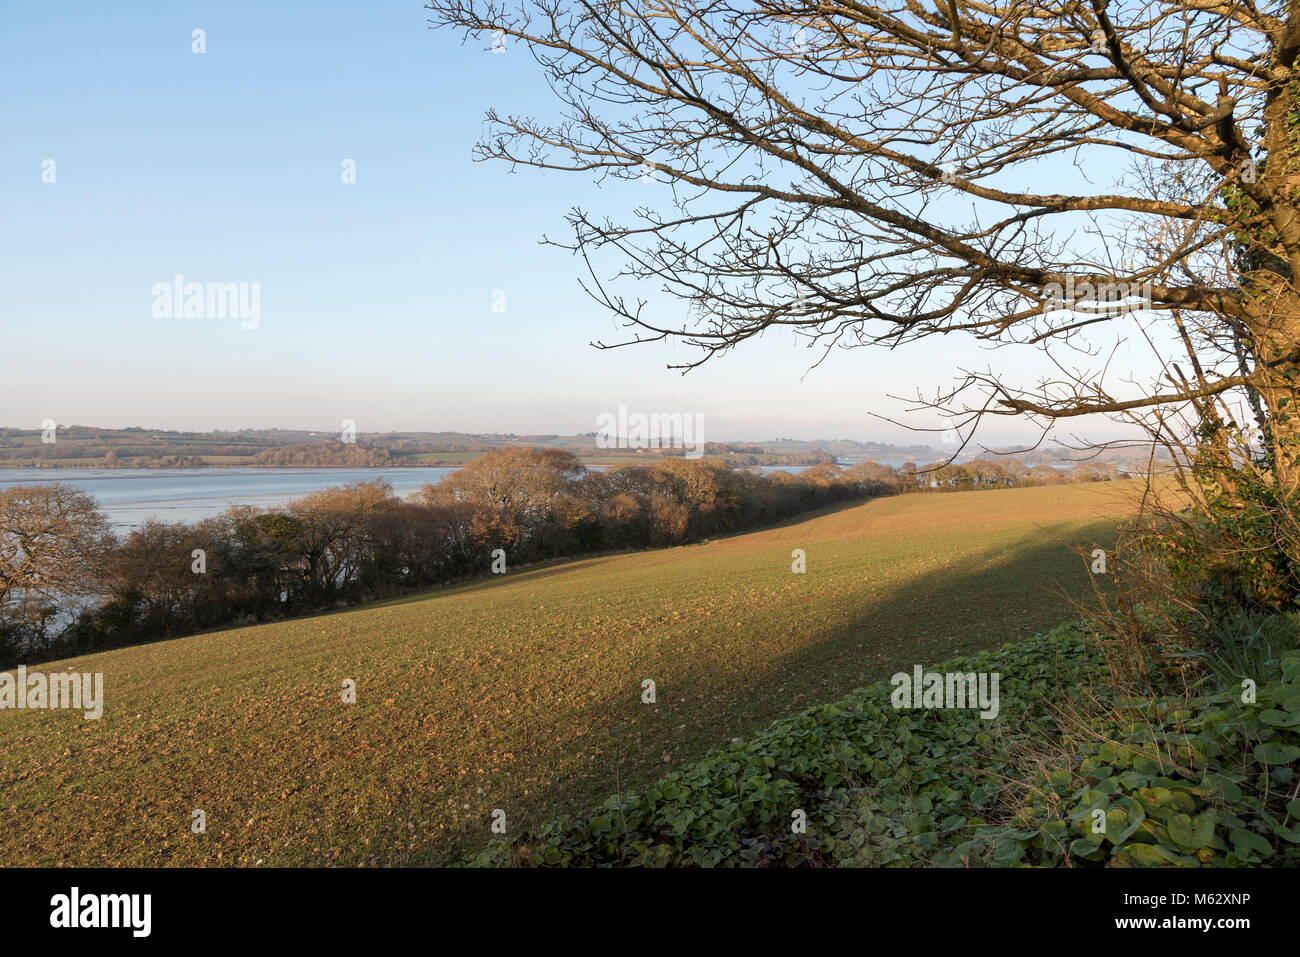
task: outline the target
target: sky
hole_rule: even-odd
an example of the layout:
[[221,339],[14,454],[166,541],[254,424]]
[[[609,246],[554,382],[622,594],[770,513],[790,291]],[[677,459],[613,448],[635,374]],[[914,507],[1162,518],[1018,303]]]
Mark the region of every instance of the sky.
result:
[[[334,430],[347,418],[362,432],[400,430],[575,434],[594,431],[598,414],[619,408],[700,413],[710,441],[788,437],[931,443],[938,436],[891,426],[877,417],[907,418],[906,405],[888,397],[943,389],[959,367],[1032,370],[1033,360],[947,336],[898,351],[840,350],[814,369],[817,354],[780,335],[767,336],[684,376],[665,367],[695,357],[687,346],[663,344],[598,352],[589,343],[619,338],[613,318],[579,289],[580,265],[569,252],[540,244],[543,235],[567,239],[564,215],[575,204],[598,213],[625,208],[638,182],[599,186],[578,176],[473,161],[486,109],[554,116],[539,69],[521,48],[497,55],[450,32],[429,30],[422,2],[249,2],[72,5],[3,1],[0,20],[0,425],[36,428],[47,418],[66,424],[196,430],[275,427]],[[259,284],[259,319],[160,317],[156,284],[184,281]],[[989,445],[1019,441],[1037,433],[1002,421],[979,433]],[[940,420],[920,414],[905,420],[920,428],[939,428]],[[204,30],[205,53],[192,52],[195,29]],[[355,183],[342,182],[346,162],[355,163]],[[675,319],[685,307],[668,301],[664,315]]]

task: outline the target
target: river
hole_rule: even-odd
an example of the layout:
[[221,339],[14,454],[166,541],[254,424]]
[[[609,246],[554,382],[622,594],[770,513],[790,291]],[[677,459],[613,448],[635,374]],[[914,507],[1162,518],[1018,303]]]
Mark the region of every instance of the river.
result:
[[222,513],[232,505],[249,505],[265,508],[281,505],[311,492],[360,481],[387,480],[399,496],[411,495],[426,483],[437,483],[456,469],[447,467],[349,468],[207,468],[114,469],[0,469],[0,490],[18,484],[65,482],[95,497],[114,528],[121,531],[137,527],[149,518],[167,522],[191,522]]

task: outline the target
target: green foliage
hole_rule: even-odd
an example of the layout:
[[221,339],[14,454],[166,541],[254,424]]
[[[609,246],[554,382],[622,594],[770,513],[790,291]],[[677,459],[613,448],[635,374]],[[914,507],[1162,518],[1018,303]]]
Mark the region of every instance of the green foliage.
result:
[[1215,469],[1203,464],[1196,471],[1207,493],[1207,513],[1188,516],[1185,526],[1157,537],[1153,543],[1175,577],[1194,591],[1212,612],[1239,607],[1268,611],[1294,610],[1300,593],[1300,563],[1294,547],[1298,537],[1292,503],[1282,500],[1271,480],[1272,472],[1249,468]]
[[1238,607],[1222,611],[1209,621],[1199,647],[1176,657],[1186,657],[1198,660],[1220,684],[1236,688],[1242,680],[1274,672],[1279,666],[1282,653],[1300,646],[1300,616],[1295,613],[1280,614],[1260,618]]
[[[1183,866],[1300,863],[1300,802],[1290,799],[1300,748],[1300,650],[1285,653],[1259,689],[1256,703],[1243,704],[1238,693],[1188,697],[1120,698],[1112,689],[1100,646],[1074,625],[1031,640],[947,663],[938,670],[1001,673],[1001,712],[990,722],[967,710],[898,710],[890,707],[888,683],[880,683],[774,724],[748,742],[736,744],[637,793],[611,798],[588,818],[555,822],[510,844],[501,840],[471,862],[479,867],[512,863],[539,866],[1016,866]],[[806,833],[792,829],[793,814],[806,813]]]

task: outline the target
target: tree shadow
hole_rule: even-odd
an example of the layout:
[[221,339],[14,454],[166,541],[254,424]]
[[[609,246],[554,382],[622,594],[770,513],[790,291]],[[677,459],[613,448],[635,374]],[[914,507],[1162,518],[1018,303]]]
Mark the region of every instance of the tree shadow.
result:
[[[566,727],[579,729],[567,742],[547,747],[532,743],[515,770],[522,779],[551,778],[551,783],[522,795],[505,786],[491,796],[490,806],[512,808],[510,833],[516,836],[553,818],[585,813],[616,793],[640,790],[671,770],[683,768],[737,738],[747,738],[775,720],[791,716],[918,665],[931,669],[952,658],[1030,637],[1073,617],[1069,598],[1091,593],[1088,565],[1049,529],[1027,535],[1001,551],[1009,557],[970,559],[901,584],[881,599],[862,593],[848,597],[840,622],[800,621],[793,612],[790,626],[800,634],[785,653],[772,655],[768,647],[747,647],[743,638],[727,637],[725,652],[690,664],[666,668],[651,647],[628,658],[627,680],[566,719]],[[1104,545],[1114,538],[1114,521],[1101,520],[1083,527],[1072,525],[1068,539]],[[450,853],[465,854],[481,848],[489,835],[460,832]],[[641,703],[641,679],[655,679],[657,702],[651,705]]]

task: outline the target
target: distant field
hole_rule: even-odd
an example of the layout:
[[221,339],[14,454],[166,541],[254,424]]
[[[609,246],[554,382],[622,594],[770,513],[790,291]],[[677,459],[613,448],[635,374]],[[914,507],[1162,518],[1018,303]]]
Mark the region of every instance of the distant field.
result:
[[[50,664],[41,670],[103,671],[107,700],[101,721],[68,712],[0,711],[0,864],[171,865],[432,864],[487,843],[492,809],[504,808],[511,832],[641,785],[737,736],[890,673],[1035,633],[1067,617],[1068,605],[1049,588],[1081,595],[1088,586],[1087,564],[1068,546],[1107,543],[1116,517],[1130,510],[1130,483],[1097,484],[888,498],[795,520],[777,528],[682,548],[573,561],[326,616],[192,637]],[[358,703],[343,705],[339,688],[346,677],[357,681]],[[190,834],[191,810],[206,811],[207,834]],[[641,681],[657,682],[657,705],[641,704]],[[791,573],[791,550],[806,550],[807,574]]]

